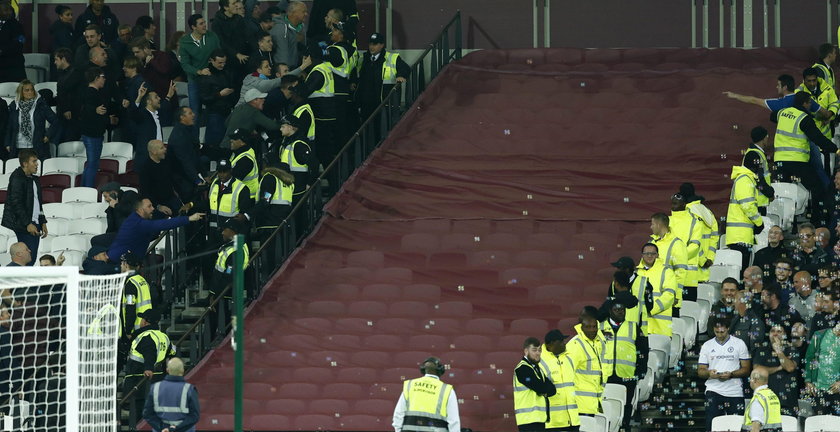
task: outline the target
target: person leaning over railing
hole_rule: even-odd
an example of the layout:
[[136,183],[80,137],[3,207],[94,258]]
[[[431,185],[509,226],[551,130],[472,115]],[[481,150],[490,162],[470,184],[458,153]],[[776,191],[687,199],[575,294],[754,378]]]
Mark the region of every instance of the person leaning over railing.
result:
[[107,256],[110,261],[115,262],[127,251],[146,251],[150,242],[154,240],[161,231],[188,225],[188,223],[203,219],[204,213],[196,213],[189,216],[179,216],[167,219],[151,220],[154,209],[149,199],[145,198],[137,201],[134,208],[134,212],[124,221],[119,230],[116,237],[107,252]]

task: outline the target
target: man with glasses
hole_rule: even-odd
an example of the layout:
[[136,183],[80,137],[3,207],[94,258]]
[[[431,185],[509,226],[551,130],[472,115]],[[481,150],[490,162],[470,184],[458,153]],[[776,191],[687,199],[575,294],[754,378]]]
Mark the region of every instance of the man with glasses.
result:
[[809,223],[803,223],[798,226],[799,240],[798,247],[792,252],[791,257],[799,270],[807,271],[812,274],[816,274],[819,268],[828,263],[828,255],[824,250],[816,245],[816,230],[815,226]]

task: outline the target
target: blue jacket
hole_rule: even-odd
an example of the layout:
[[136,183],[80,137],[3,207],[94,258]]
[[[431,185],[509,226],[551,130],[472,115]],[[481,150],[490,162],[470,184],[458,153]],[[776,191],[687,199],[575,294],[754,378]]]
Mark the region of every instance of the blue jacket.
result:
[[[144,406],[143,417],[156,432],[171,426],[175,426],[175,430],[181,432],[194,432],[194,428],[200,417],[199,399],[196,388],[185,381],[182,376],[167,375],[163,381],[152,384]],[[186,401],[182,398],[186,391]],[[162,412],[161,408],[167,408],[166,412]]]
[[160,231],[167,230],[178,227],[187,225],[189,222],[188,217],[184,216],[175,217],[168,219],[149,220],[141,218],[135,211],[123,222],[116,236],[107,253],[108,256],[111,261],[118,261],[122,255],[128,251],[144,256],[149,245],[158,235]]

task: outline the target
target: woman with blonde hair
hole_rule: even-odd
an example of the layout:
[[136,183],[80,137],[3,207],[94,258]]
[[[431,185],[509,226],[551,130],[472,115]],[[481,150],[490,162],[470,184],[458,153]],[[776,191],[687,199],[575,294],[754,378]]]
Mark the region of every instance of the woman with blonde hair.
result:
[[[19,149],[28,148],[35,150],[40,160],[48,159],[51,155],[49,147],[50,143],[58,144],[58,140],[61,135],[61,124],[58,117],[52,110],[46,100],[35,91],[34,84],[26,78],[17,87],[16,97],[9,107],[9,119],[5,139],[5,145],[10,157],[16,157]],[[48,130],[46,125],[47,121],[51,126]]]

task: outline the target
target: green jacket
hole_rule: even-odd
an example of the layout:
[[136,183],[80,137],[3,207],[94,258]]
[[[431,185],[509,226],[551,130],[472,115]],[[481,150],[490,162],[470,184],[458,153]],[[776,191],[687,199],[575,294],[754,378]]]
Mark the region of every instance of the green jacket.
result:
[[187,33],[181,38],[179,46],[179,51],[181,67],[185,71],[190,82],[196,80],[198,71],[207,67],[210,55],[215,49],[220,47],[220,42],[218,36],[209,30],[204,36],[202,41],[198,42],[192,38],[191,33]]
[[840,339],[834,333],[832,328],[817,331],[813,335],[805,357],[806,368],[805,381],[814,384],[817,389],[826,390],[835,382],[840,381]]

